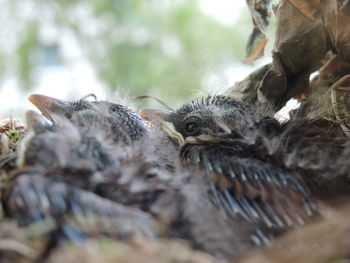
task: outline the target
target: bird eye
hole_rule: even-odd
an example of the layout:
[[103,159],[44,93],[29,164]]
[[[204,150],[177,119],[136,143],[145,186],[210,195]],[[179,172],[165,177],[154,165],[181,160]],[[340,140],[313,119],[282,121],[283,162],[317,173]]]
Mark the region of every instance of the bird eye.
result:
[[186,123],[185,130],[186,133],[191,135],[192,134],[193,134],[199,130],[199,129],[198,125],[192,122],[187,124]]
[[124,112],[126,111],[126,108],[118,104],[113,104],[109,107],[109,111],[113,113]]
[[66,112],[65,115],[69,120],[72,116],[72,113],[68,112]]

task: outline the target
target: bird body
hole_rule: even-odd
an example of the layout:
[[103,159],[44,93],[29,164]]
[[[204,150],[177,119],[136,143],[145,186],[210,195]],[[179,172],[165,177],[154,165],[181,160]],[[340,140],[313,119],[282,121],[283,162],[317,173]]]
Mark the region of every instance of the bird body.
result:
[[136,208],[126,207],[122,205],[97,196],[90,192],[78,188],[73,185],[66,184],[59,175],[49,172],[44,169],[34,168],[25,168],[12,173],[12,186],[6,194],[6,207],[9,214],[17,219],[22,226],[30,226],[42,224],[41,227],[44,232],[56,231],[60,228],[64,237],[72,241],[79,241],[89,236],[104,235],[120,238],[127,238],[135,235],[150,238],[154,238],[161,235],[162,231],[159,222],[158,223],[149,215]]
[[[268,243],[276,236],[294,227],[302,226],[318,214],[314,199],[314,186],[320,187],[318,173],[325,170],[320,164],[315,164],[311,154],[316,149],[327,149],[327,154],[333,155],[339,147],[346,153],[346,142],[340,137],[332,141],[325,132],[319,139],[317,124],[314,132],[309,133],[303,132],[303,125],[281,124],[271,117],[260,114],[248,105],[223,96],[215,96],[187,104],[174,111],[143,111],[142,116],[161,120],[161,125],[150,123],[138,117],[136,113],[124,106],[104,101],[88,101],[84,99],[74,102],[63,101],[41,95],[33,95],[29,98],[51,122],[30,110],[26,115],[29,131],[23,143],[18,163],[22,170],[17,170],[6,198],[6,206],[11,215],[28,224],[44,219],[53,218],[57,224],[65,215],[76,220],[72,229],[72,220],[64,224],[64,232],[73,236],[91,236],[82,221],[89,219],[88,214],[109,225],[128,224],[118,216],[125,216],[135,223],[135,231],[146,237],[166,236],[186,239],[195,247],[219,257],[234,258],[255,245]],[[110,229],[104,223],[95,225],[93,233],[106,234]],[[329,139],[328,147],[311,148],[315,142],[321,142],[324,137]],[[128,227],[126,232],[120,225],[112,234],[133,233]],[[146,229],[140,229],[137,217],[145,219]],[[170,131],[164,122],[170,123],[176,131]],[[167,230],[159,232],[155,226],[159,224]],[[27,202],[22,201],[28,193],[33,197]],[[177,139],[178,143],[172,141],[166,131]],[[308,145],[311,149],[304,149],[303,144]],[[304,158],[304,150],[310,157]],[[47,191],[53,185],[52,193]],[[59,205],[55,200],[63,200]]]
[[[37,112],[29,111],[25,114],[28,128],[28,136],[22,143],[22,149],[19,153],[19,168],[11,174],[10,186],[4,198],[5,206],[8,214],[16,218],[18,222],[25,226],[31,226],[37,224],[44,226],[49,223],[48,233],[57,232],[61,233],[57,238],[64,238],[76,242],[83,239],[104,235],[111,237],[124,239],[135,235],[154,239],[164,235],[162,224],[149,211],[150,205],[164,189],[161,183],[157,184],[152,164],[139,158],[138,149],[130,149],[132,143],[111,139],[110,134],[99,131],[99,125],[107,125],[104,121],[100,124],[97,118],[92,119],[90,113],[83,112],[73,113],[70,119],[51,112],[52,124]],[[74,121],[87,115],[91,125],[83,125]],[[131,163],[130,157],[141,162]],[[162,174],[163,181],[167,176]]]
[[[275,146],[272,153],[270,143],[274,142],[283,131],[283,127],[274,119],[260,114],[244,103],[222,96],[214,96],[184,105],[175,111],[156,114],[166,121],[172,123],[176,131],[184,137],[184,143],[179,146],[179,154],[184,165],[207,184],[207,198],[216,207],[221,210],[228,219],[234,221],[243,220],[254,226],[256,230],[251,237],[252,241],[259,244],[268,242],[271,237],[288,229],[304,224],[317,214],[310,191],[309,180],[301,169],[289,169],[276,153],[281,151],[281,145]],[[143,114],[147,115],[149,111],[145,110]]]
[[[79,106],[77,111],[76,105],[87,104],[83,101],[74,102],[75,110],[71,110],[67,116],[60,111],[52,110],[51,105],[56,103],[56,99],[44,97],[45,101],[50,100],[49,108],[40,107],[51,122],[41,115],[32,111],[26,112],[26,120],[28,128],[28,135],[22,143],[17,165],[26,172],[18,172],[18,178],[12,182],[12,186],[7,203],[12,215],[20,214],[20,218],[29,224],[35,222],[31,212],[37,210],[45,217],[52,218],[51,213],[45,214],[43,207],[34,207],[38,204],[28,203],[26,209],[10,202],[9,200],[16,200],[15,196],[25,195],[25,183],[34,194],[46,200],[51,200],[48,190],[55,181],[41,179],[49,174],[54,175],[55,180],[59,179],[60,191],[51,198],[65,199],[69,197],[70,189],[79,196],[88,196],[92,206],[97,203],[109,208],[111,202],[120,206],[124,205],[134,209],[142,209],[152,219],[151,206],[170,186],[171,172],[174,168],[174,160],[169,160],[167,154],[176,154],[176,148],[171,148],[160,154],[162,144],[166,141],[170,142],[166,136],[160,136],[162,131],[147,132],[145,123],[135,113],[123,106],[106,102],[92,104],[92,109]],[[19,179],[26,176],[28,167],[41,169],[39,175],[30,179]],[[80,199],[71,199],[70,206],[86,206],[89,210],[90,203]],[[57,209],[63,214],[72,212],[58,207]],[[51,212],[56,214],[55,202],[52,204]],[[104,214],[94,214],[103,221]],[[41,188],[30,188],[37,183]],[[41,103],[43,98],[37,96]],[[69,105],[68,101],[63,105]],[[155,232],[154,237],[159,235]],[[132,129],[132,134],[128,131]]]

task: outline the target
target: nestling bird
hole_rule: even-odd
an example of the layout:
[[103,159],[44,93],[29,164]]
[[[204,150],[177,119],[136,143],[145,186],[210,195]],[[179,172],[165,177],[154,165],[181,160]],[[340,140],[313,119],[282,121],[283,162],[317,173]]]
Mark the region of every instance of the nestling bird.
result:
[[350,151],[350,142],[337,125],[326,120],[320,119],[301,119],[295,118],[288,122],[280,124],[275,119],[261,114],[250,106],[244,103],[222,96],[215,96],[184,105],[175,111],[144,110],[142,114],[149,118],[158,119],[172,123],[176,131],[174,138],[179,139],[179,132],[183,138],[179,140],[181,157],[186,166],[192,167],[194,174],[198,175],[208,182],[209,188],[209,196],[214,204],[219,207],[230,217],[236,218],[241,217],[257,226],[266,233],[282,232],[289,227],[303,224],[317,214],[317,210],[314,204],[315,199],[338,205],[345,196],[349,196],[350,184],[349,167],[348,162]]
[[272,118],[261,115],[245,104],[223,96],[215,96],[184,105],[177,110],[168,112],[153,110],[144,110],[142,114],[150,118],[162,119],[173,124],[176,131],[184,137],[184,143],[180,145],[179,154],[185,166],[192,168],[194,174],[202,178],[208,185],[208,198],[230,218],[237,219],[243,219],[257,227],[257,233],[251,237],[255,243],[266,243],[271,234],[279,233],[291,227],[302,225],[317,213],[309,191],[308,180],[300,169],[288,169],[279,158],[274,159],[266,144],[275,138],[283,132],[283,128],[277,121]]
[[[96,193],[101,196],[112,200],[146,209],[147,205],[158,193],[162,192],[166,182],[171,180],[171,168],[160,154],[158,162],[156,156],[148,156],[156,146],[144,140],[141,145],[127,148],[123,147],[118,143],[114,143],[109,140],[103,131],[98,134],[99,123],[95,123],[90,130],[77,125],[66,118],[52,113],[55,120],[55,124],[49,123],[45,117],[33,111],[29,111],[25,114],[28,128],[28,134],[21,144],[18,160],[19,168],[28,166],[44,168],[48,171],[61,175],[66,181],[76,186]],[[159,141],[160,137],[156,137],[153,142]],[[147,134],[147,140],[151,139]],[[162,176],[159,180],[157,175]]]
[[[29,97],[30,101],[39,108],[43,115],[51,120],[60,119],[59,123],[65,123],[66,126],[70,126],[72,130],[78,130],[83,137],[90,136],[109,149],[112,153],[120,158],[124,155],[126,159],[131,157],[126,153],[131,152],[139,152],[148,163],[159,168],[172,170],[174,163],[172,156],[176,154],[176,149],[169,139],[156,127],[152,127],[128,107],[106,101],[88,101],[84,98],[74,102],[65,101],[42,95],[34,94]],[[63,119],[69,119],[72,125],[62,120]]]
[[10,186],[3,200],[9,215],[15,217],[19,223],[26,226],[35,223],[52,226],[47,231],[60,231],[64,237],[72,241],[102,235],[120,238],[126,238],[130,236],[139,235],[149,238],[159,237],[163,233],[159,227],[161,223],[154,219],[152,215],[141,211],[136,206],[130,207],[124,206],[119,198],[113,198],[114,192],[98,192],[98,186],[104,183],[121,187],[120,176],[121,162],[109,147],[81,126],[71,122],[68,118],[51,113],[56,122],[51,123],[43,116],[33,111],[27,111],[26,116],[28,134],[22,143],[22,148],[19,152],[19,164],[21,168],[13,172],[11,176]]
[[[27,116],[29,120],[29,134],[22,144],[26,150],[21,156],[20,160],[26,160],[20,165],[40,165],[50,170],[59,171],[64,175],[75,174],[69,177],[73,180],[80,174],[85,174],[84,185],[94,192],[109,199],[148,209],[149,204],[159,193],[164,191],[166,182],[171,180],[171,176],[177,164],[177,151],[173,144],[164,133],[155,127],[151,127],[133,111],[124,106],[105,101],[89,102],[84,99],[74,102],[67,102],[41,95],[31,95],[30,99],[42,112],[46,116],[55,122],[50,126],[43,116],[29,112]],[[32,116],[40,120],[33,123]]]

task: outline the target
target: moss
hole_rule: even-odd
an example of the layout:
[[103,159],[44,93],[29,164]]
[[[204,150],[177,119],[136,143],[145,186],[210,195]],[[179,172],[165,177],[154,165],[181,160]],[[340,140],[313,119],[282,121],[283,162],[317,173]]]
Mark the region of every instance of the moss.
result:
[[11,143],[19,144],[17,143],[21,140],[22,136],[21,132],[16,130],[9,130],[5,132],[9,139]]

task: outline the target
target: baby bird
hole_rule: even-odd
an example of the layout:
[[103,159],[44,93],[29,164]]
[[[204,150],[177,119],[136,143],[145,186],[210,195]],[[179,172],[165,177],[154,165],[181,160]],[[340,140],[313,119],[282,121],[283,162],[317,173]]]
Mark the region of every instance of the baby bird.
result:
[[27,111],[26,116],[28,134],[22,143],[22,149],[19,153],[19,164],[20,168],[13,172],[8,183],[9,187],[3,201],[9,215],[16,218],[19,223],[25,226],[40,225],[44,230],[48,227],[47,232],[58,231],[71,241],[78,241],[87,237],[94,237],[102,235],[124,239],[136,235],[151,238],[162,236],[161,223],[150,214],[142,211],[135,205],[131,207],[124,206],[119,198],[111,198],[118,195],[110,191],[98,191],[101,182],[116,186],[123,184],[119,181],[121,162],[105,144],[97,139],[91,134],[86,132],[66,118],[52,113],[55,122],[51,123],[43,116],[33,111]]
[[[95,193],[108,199],[126,204],[133,204],[138,207],[145,207],[149,200],[146,200],[146,192],[149,199],[155,198],[152,191],[156,193],[161,191],[161,180],[157,180],[157,175],[162,170],[159,165],[153,164],[152,160],[143,156],[142,147],[136,147],[129,148],[121,147],[118,143],[114,144],[105,139],[101,139],[102,132],[99,139],[94,128],[91,131],[83,129],[66,118],[52,113],[55,123],[53,124],[47,121],[45,117],[33,111],[26,112],[26,119],[28,130],[28,134],[20,146],[18,161],[18,167],[35,167],[44,168],[48,171],[58,174],[67,182],[73,185]],[[161,174],[164,181],[170,180],[170,173],[166,167]],[[93,127],[97,127],[99,123],[95,123]],[[130,189],[134,190],[130,195]],[[150,185],[158,186],[156,188]]]
[[193,170],[193,173],[208,183],[208,198],[216,206],[229,218],[236,220],[242,219],[258,228],[251,240],[258,244],[269,242],[270,235],[278,234],[289,228],[302,225],[317,213],[311,198],[308,181],[301,170],[295,169],[287,169],[279,159],[275,160],[269,153],[269,149],[265,144],[282,133],[282,126],[272,118],[261,115],[245,104],[223,96],[215,96],[184,105],[174,112],[163,112],[155,110],[143,110],[142,115],[150,118],[161,119],[172,124],[177,132],[181,134],[184,140],[179,149],[180,156],[185,166]]
[[[170,181],[178,159],[175,146],[162,131],[155,127],[150,126],[133,111],[124,106],[104,101],[90,102],[83,99],[76,102],[68,102],[41,95],[32,95],[28,98],[41,110],[44,115],[53,120],[54,125],[48,125],[44,117],[36,114],[35,118],[41,121],[35,121],[29,120],[29,135],[23,144],[25,151],[21,156],[21,165],[39,165],[55,172],[60,172],[65,176],[70,173],[75,175],[69,177],[73,180],[81,180],[81,173],[84,177],[84,187],[106,198],[148,210],[150,204],[166,187],[167,182]],[[33,119],[34,113],[30,111],[27,119]]]

